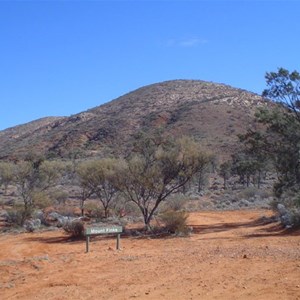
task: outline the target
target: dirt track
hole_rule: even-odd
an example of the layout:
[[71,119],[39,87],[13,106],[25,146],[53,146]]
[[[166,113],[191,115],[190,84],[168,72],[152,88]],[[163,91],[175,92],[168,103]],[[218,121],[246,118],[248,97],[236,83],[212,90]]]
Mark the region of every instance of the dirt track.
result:
[[135,237],[122,238],[120,251],[115,250],[115,238],[97,238],[92,241],[89,253],[85,253],[85,241],[68,242],[62,231],[0,236],[0,299],[176,299],[300,299],[300,233],[283,234],[278,224],[264,224],[259,220],[263,216],[271,215],[266,211],[236,211],[234,212],[210,212],[194,213],[190,215],[189,224],[195,229],[191,236],[183,238],[164,238],[158,239]]

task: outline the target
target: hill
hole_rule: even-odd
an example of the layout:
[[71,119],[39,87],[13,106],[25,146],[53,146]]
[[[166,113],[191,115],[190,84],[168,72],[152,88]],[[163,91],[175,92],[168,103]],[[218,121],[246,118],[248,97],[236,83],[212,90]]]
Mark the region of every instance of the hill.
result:
[[218,154],[224,155],[232,153],[236,149],[237,135],[244,132],[249,128],[256,126],[254,119],[254,113],[258,107],[270,105],[270,102],[255,94],[225,85],[195,80],[174,80],[154,84],[140,88],[105,104],[68,117],[53,117],[45,118],[4,130],[0,132],[0,158],[19,158],[32,151],[42,153],[49,156],[67,157],[76,151],[84,156],[100,156],[106,153],[119,152],[130,142],[133,134],[140,130],[151,130],[159,127],[171,134],[176,136],[185,135],[191,135],[201,142],[204,148],[211,150]]

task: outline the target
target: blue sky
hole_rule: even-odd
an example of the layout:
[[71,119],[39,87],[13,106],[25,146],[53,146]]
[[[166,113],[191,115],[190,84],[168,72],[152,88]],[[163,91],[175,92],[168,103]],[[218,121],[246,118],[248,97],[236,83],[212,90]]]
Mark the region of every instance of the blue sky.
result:
[[217,82],[259,93],[265,88],[264,75],[266,71],[273,71],[280,67],[300,71],[300,1],[225,1],[166,1],[137,0],[133,1],[0,1],[0,101],[1,105],[0,130],[47,116],[68,116],[102,104],[142,86],[162,81],[176,79],[196,79]]

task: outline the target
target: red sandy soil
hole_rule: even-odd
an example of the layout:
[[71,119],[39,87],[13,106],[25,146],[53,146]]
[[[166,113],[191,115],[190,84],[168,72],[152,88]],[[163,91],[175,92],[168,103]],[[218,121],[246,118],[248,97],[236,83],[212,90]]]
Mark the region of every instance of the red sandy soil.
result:
[[62,231],[0,235],[0,299],[157,299],[273,299],[300,299],[300,232],[284,232],[277,223],[266,224],[261,220],[261,216],[270,216],[271,212],[260,210],[253,211],[207,212],[190,213],[189,223],[194,229],[192,234],[187,237],[146,238],[142,237],[121,237],[121,250],[115,250],[115,237],[97,237],[91,240],[90,253],[85,253],[85,241],[70,241]]

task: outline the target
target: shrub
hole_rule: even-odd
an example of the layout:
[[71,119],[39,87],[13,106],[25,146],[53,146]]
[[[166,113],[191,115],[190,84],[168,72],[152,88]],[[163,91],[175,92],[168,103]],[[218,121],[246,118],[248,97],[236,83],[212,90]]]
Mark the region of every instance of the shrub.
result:
[[55,201],[57,201],[60,205],[64,205],[65,204],[67,199],[68,199],[68,193],[64,191],[60,190],[54,190],[51,194],[51,198]]
[[44,192],[34,192],[32,196],[32,200],[35,206],[36,207],[42,209],[43,209],[52,205],[52,201],[50,197]]
[[272,197],[273,195],[270,191],[261,189],[262,190],[258,190],[257,193],[260,197],[260,198],[265,199]]
[[97,220],[101,220],[103,218],[104,214],[103,208],[98,205],[100,204],[92,202],[90,203],[85,204],[85,211],[87,216],[94,218]]
[[82,221],[78,220],[72,220],[74,221],[67,222],[63,227],[63,228],[67,234],[69,234],[71,237],[76,238],[82,237],[84,233],[84,225]]
[[291,211],[292,215],[292,220],[293,228],[300,228],[300,210],[299,208],[295,208]]
[[180,194],[176,194],[178,195],[175,195],[169,199],[166,200],[163,204],[161,210],[162,212],[173,211],[178,211],[182,210],[187,203],[187,200],[184,195]]
[[59,213],[60,215],[70,217],[75,217],[76,215],[74,211],[75,210],[74,207],[71,206],[59,205],[55,207],[55,211]]
[[240,192],[239,197],[242,198],[247,199],[247,200],[253,197],[257,194],[257,188],[253,187],[249,187],[247,188],[246,188]]
[[169,233],[182,234],[186,234],[188,233],[188,229],[187,222],[188,215],[187,213],[183,211],[178,211],[170,210],[161,214],[160,217],[163,222],[165,225],[165,227]]
[[138,207],[135,203],[131,202],[126,202],[124,206],[124,208],[126,212],[127,213],[133,216],[140,216],[140,211]]
[[23,226],[25,221],[25,220],[30,218],[32,214],[32,210],[31,209],[27,209],[27,211],[23,205],[17,205],[12,208],[8,210],[7,211],[8,218],[7,220],[11,225],[16,226]]

